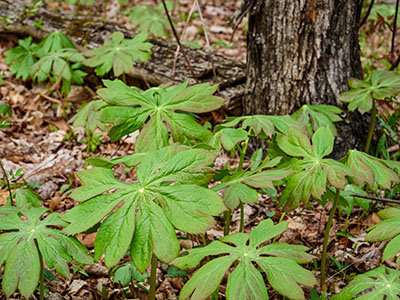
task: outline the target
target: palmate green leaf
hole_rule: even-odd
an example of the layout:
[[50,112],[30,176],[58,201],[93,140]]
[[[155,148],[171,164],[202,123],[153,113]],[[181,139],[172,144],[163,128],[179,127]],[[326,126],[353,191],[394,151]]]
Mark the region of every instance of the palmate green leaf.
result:
[[37,48],[37,54],[41,57],[42,57],[52,52],[57,52],[62,49],[68,48],[71,49],[75,49],[75,45],[68,38],[68,37],[61,32],[57,30],[56,30],[47,35],[39,44]]
[[173,86],[166,88],[156,87],[143,91],[129,87],[119,80],[110,81],[104,80],[105,88],[97,90],[101,98],[110,105],[101,111],[102,122],[111,123],[115,125],[111,131],[113,139],[117,139],[142,127],[135,146],[136,153],[160,149],[168,145],[170,140],[190,145],[199,142],[206,142],[212,137],[212,133],[196,122],[190,113],[202,113],[218,109],[223,103],[223,99],[212,95],[218,87],[205,84],[200,84],[188,87],[186,82],[178,86]]
[[392,184],[399,183],[400,181],[399,175],[391,169],[396,169],[397,171],[398,166],[396,162],[388,161],[376,158],[365,153],[355,150],[350,150],[347,154],[345,158],[345,163],[352,171],[352,177],[355,183],[360,186],[365,183],[367,183],[372,187],[378,186],[384,189],[391,189]]
[[289,128],[297,128],[306,132],[306,128],[304,123],[298,121],[288,115],[284,116],[260,115],[254,115],[252,116],[232,117],[228,117],[225,123],[217,126],[217,130],[219,127],[226,128],[237,126],[241,121],[242,123],[241,127],[244,129],[252,128],[256,136],[262,138],[269,138],[278,132],[286,134],[289,132]]
[[95,100],[81,106],[78,111],[69,121],[75,127],[84,127],[86,135],[92,134],[98,128],[101,130],[105,130],[106,128],[104,123],[100,121],[99,110],[107,104],[101,100]]
[[35,207],[39,207],[40,206],[40,202],[42,199],[39,195],[32,190],[28,188],[19,188],[21,189],[17,189],[12,193],[15,200],[15,202],[16,206],[20,207],[27,206],[31,205]]
[[314,258],[304,252],[307,248],[300,246],[293,246],[285,244],[277,244],[261,247],[263,243],[287,230],[287,223],[284,222],[274,226],[272,221],[268,219],[263,221],[252,230],[251,234],[239,233],[226,236],[219,241],[215,241],[203,248],[190,249],[188,255],[182,256],[173,260],[172,264],[180,268],[194,268],[204,256],[226,254],[214,259],[202,266],[189,280],[183,288],[179,298],[183,300],[188,298],[201,300],[206,299],[217,289],[224,275],[236,260],[240,262],[234,268],[228,279],[226,295],[228,300],[233,299],[243,300],[252,299],[268,299],[267,289],[260,273],[252,264],[256,263],[267,275],[268,281],[274,289],[283,295],[295,299],[305,299],[304,294],[298,283],[307,286],[312,286],[317,283],[311,272],[300,267],[296,261],[309,262]]
[[348,109],[352,111],[358,109],[360,113],[364,113],[372,109],[372,104],[375,99],[383,99],[393,97],[400,93],[400,76],[391,71],[381,70],[376,70],[369,76],[363,80],[353,79],[349,81],[350,90],[340,94],[340,101],[347,103],[349,102]]
[[[168,31],[170,27],[167,17],[166,17],[162,3],[161,3],[154,8],[150,5],[136,5],[123,13],[128,16],[128,21],[135,25],[139,25],[139,31],[143,32],[147,32],[155,36],[161,37],[165,36]],[[176,4],[173,2],[166,1],[168,11],[171,11]]]
[[237,144],[238,143],[247,139],[248,135],[246,131],[240,128],[223,128],[223,129],[214,134],[214,135],[210,142],[210,145],[218,151],[221,149],[221,145],[225,150],[229,151],[233,150]]
[[48,79],[53,75],[58,80],[64,80],[71,81],[72,77],[72,73],[71,68],[69,62],[81,62],[83,58],[82,54],[75,49],[70,48],[66,48],[51,52],[44,55],[31,67],[30,71],[32,79],[42,82]]
[[6,57],[5,63],[10,64],[11,74],[15,74],[16,78],[21,78],[25,80],[29,77],[31,68],[36,61],[36,56],[35,52],[37,48],[37,44],[32,43],[32,37],[28,37],[28,38],[19,40],[18,43],[19,45],[4,53]]
[[342,120],[339,114],[343,112],[341,109],[335,106],[329,105],[303,105],[301,108],[291,115],[292,117],[301,122],[307,124],[311,124],[314,132],[319,128],[324,127],[328,127],[331,131],[335,137],[337,133],[336,127],[334,123]]
[[185,147],[171,146],[161,150],[147,153],[141,156],[141,162],[136,165],[136,172],[138,183],[127,184],[119,182],[114,176],[112,170],[103,168],[96,168],[84,171],[78,174],[83,186],[73,191],[71,195],[73,199],[84,202],[71,210],[63,216],[64,220],[71,223],[63,230],[67,233],[72,234],[85,231],[104,219],[99,229],[95,243],[95,259],[99,259],[105,253],[105,266],[110,267],[118,263],[130,246],[132,259],[138,269],[142,272],[148,267],[152,252],[162,261],[169,262],[177,256],[180,248],[174,228],[194,234],[201,233],[208,229],[213,223],[212,217],[217,215],[226,209],[217,193],[194,184],[206,184],[214,175],[214,171],[208,166],[214,162],[215,157],[213,153],[200,149],[191,149],[187,151]]
[[132,39],[124,39],[124,34],[120,32],[114,32],[111,40],[105,41],[104,45],[86,52],[85,55],[87,58],[83,63],[88,66],[94,68],[97,75],[102,76],[109,72],[112,67],[114,76],[117,77],[124,73],[129,73],[133,68],[133,62],[138,61],[144,62],[149,59],[151,52],[147,51],[152,47],[151,43],[146,42],[147,38],[147,33],[141,32]]
[[366,241],[382,241],[392,239],[386,246],[383,254],[382,261],[395,257],[400,251],[400,209],[396,208],[387,208],[378,212],[378,215],[383,221],[369,228],[368,229],[368,233],[366,237]]
[[274,183],[272,182],[278,181],[286,177],[294,171],[286,169],[272,169],[264,170],[273,167],[279,163],[280,158],[276,158],[272,160],[266,158],[262,164],[257,168],[253,170],[237,172],[231,176],[226,176],[222,179],[222,183],[211,188],[216,191],[226,188],[223,195],[223,199],[226,206],[231,210],[236,208],[241,203],[253,203],[258,201],[258,194],[255,189],[261,188],[265,189],[274,188]]
[[7,230],[8,232],[0,234],[0,268],[5,261],[5,266],[2,286],[7,298],[18,289],[25,298],[29,298],[36,288],[39,280],[40,268],[40,263],[38,249],[35,244],[35,239],[46,264],[50,268],[55,268],[58,273],[66,278],[70,276],[68,264],[74,260],[78,263],[87,264],[92,263],[91,257],[87,255],[88,250],[75,239],[61,234],[59,230],[50,228],[47,226],[64,226],[67,224],[59,218],[59,214],[55,213],[48,215],[46,219],[41,220],[41,216],[48,210],[45,208],[26,207],[12,210],[5,208],[0,208],[0,219],[1,221],[0,230]]
[[389,268],[387,268],[383,265],[379,267],[363,274],[357,275],[355,279],[350,282],[351,283],[339,293],[335,295],[330,299],[335,300],[349,300],[353,299],[364,300],[374,299],[381,300],[385,299],[390,300],[397,300],[400,293],[400,271]]
[[304,158],[293,161],[290,169],[297,170],[287,178],[286,186],[280,199],[279,205],[285,204],[285,209],[293,209],[299,206],[300,202],[306,204],[311,196],[320,200],[322,196],[326,191],[326,187],[327,183],[336,188],[344,190],[346,183],[346,176],[351,174],[351,170],[343,164],[332,159],[323,158],[332,152],[334,140],[334,136],[328,127],[321,127],[312,135],[312,144],[305,133],[294,128],[290,131],[288,135],[278,135],[277,140],[278,146],[287,154],[291,156]]

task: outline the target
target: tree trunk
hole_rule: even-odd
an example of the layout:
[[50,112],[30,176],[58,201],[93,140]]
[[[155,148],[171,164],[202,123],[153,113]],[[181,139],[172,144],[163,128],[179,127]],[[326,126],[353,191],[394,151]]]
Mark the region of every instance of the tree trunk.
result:
[[[248,39],[247,83],[243,106],[246,114],[290,114],[305,104],[329,104],[344,107],[336,100],[339,93],[348,89],[347,82],[352,77],[360,78],[362,74],[359,52],[358,33],[359,11],[358,0],[252,0],[254,6],[250,8]],[[339,129],[339,141],[345,141],[348,146],[340,152],[346,152],[348,148],[359,147],[362,142],[357,140],[360,128],[353,123],[357,118],[359,124],[361,119],[359,115],[349,114],[346,118],[348,123],[347,128]]]

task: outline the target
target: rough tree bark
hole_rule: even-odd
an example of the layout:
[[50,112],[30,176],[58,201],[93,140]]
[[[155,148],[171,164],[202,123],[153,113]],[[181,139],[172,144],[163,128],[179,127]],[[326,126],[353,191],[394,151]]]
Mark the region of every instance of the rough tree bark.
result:
[[[293,112],[304,104],[330,104],[344,107],[337,101],[337,95],[347,89],[347,82],[352,77],[360,78],[362,74],[359,52],[358,33],[359,11],[358,0],[280,0],[248,0],[246,4],[250,6],[247,55],[247,81],[244,102],[244,108],[245,114],[288,114]],[[362,142],[359,138],[364,126],[359,115],[348,114],[344,123],[340,125],[338,143],[343,145],[336,147],[337,154],[342,155],[347,149],[361,146]]]

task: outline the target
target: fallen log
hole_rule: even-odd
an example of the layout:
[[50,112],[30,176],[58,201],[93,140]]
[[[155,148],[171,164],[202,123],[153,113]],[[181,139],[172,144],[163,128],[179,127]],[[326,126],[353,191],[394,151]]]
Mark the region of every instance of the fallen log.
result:
[[[38,40],[43,39],[48,33],[58,30],[64,33],[74,42],[78,49],[91,49],[102,45],[104,41],[110,39],[113,32],[120,31],[128,38],[134,37],[136,33],[116,24],[104,22],[100,19],[84,17],[74,17],[39,6],[35,9],[29,9],[23,0],[0,0],[0,32],[4,37],[4,34],[14,34],[20,37],[29,35]],[[218,83],[220,88],[220,95],[226,99],[224,109],[231,115],[242,115],[242,99],[246,79],[244,64],[226,58],[220,55],[208,53],[202,50],[186,47],[185,51],[193,68],[197,81],[202,82]],[[151,57],[149,61],[135,64],[133,70],[127,75],[134,79],[141,80],[153,86],[171,82],[179,83],[192,78],[188,68],[181,54],[179,54],[175,69],[174,76],[172,72],[177,44],[173,41],[150,38],[149,42],[153,44]],[[40,28],[36,25],[39,21],[43,22]]]

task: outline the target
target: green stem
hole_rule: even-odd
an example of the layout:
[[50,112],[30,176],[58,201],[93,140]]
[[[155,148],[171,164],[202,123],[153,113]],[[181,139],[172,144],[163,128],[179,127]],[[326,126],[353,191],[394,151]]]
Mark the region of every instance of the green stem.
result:
[[201,234],[202,238],[202,242],[204,247],[208,246],[207,245],[207,242],[205,236],[205,234]]
[[243,148],[238,147],[240,154],[240,159],[238,169],[238,171],[242,171],[243,170],[243,166],[245,154],[247,150],[249,139],[246,139],[242,144],[242,146]]
[[243,232],[244,224],[244,205],[241,201],[240,206],[240,223],[239,232]]
[[45,289],[44,280],[44,268],[43,257],[39,248],[37,240],[35,238],[34,242],[38,252],[40,264],[40,300],[44,300],[44,287]]
[[231,211],[229,208],[225,213],[224,215],[225,219],[225,225],[224,232],[224,236],[229,235],[231,219]]
[[4,175],[3,178],[6,182],[7,187],[9,194],[11,205],[11,206],[15,206],[15,205],[12,194],[11,186],[6,172],[3,165],[0,160],[0,166],[2,170]]
[[[285,214],[287,213],[283,212],[279,220],[278,224],[280,224],[283,220],[285,216]],[[276,242],[277,237],[276,235],[273,239],[272,244],[275,244]]]
[[376,120],[376,105],[374,100],[373,99],[372,107],[370,124],[368,134],[364,152],[368,154],[372,139],[373,133],[375,128]]
[[345,222],[345,226],[343,231],[346,232],[347,232],[348,228],[348,226],[350,214],[349,213],[346,217]]
[[340,196],[340,191],[337,187],[334,202],[329,215],[328,221],[325,228],[325,232],[323,244],[323,250],[321,260],[321,272],[320,285],[321,291],[326,291],[327,287],[325,280],[326,276],[327,251],[329,238],[330,228],[331,230],[332,221],[338,205]]
[[156,281],[156,276],[157,276],[156,272],[157,268],[157,264],[158,260],[155,254],[153,252],[151,260],[151,270],[150,281],[150,285],[149,300],[155,300]]

